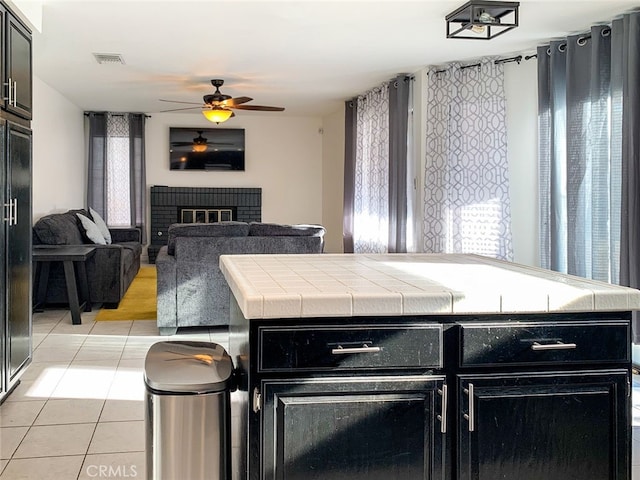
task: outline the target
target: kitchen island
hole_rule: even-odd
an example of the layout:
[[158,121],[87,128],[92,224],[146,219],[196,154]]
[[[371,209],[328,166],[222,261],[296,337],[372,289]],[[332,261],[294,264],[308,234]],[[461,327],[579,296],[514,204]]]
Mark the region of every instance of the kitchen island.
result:
[[571,479],[631,479],[631,364],[631,311],[640,309],[640,291],[473,255],[394,254],[390,255],[322,255],[253,255],[221,256],[220,267],[232,291],[230,348],[241,382],[232,406],[234,478],[298,480],[471,479],[561,480]]

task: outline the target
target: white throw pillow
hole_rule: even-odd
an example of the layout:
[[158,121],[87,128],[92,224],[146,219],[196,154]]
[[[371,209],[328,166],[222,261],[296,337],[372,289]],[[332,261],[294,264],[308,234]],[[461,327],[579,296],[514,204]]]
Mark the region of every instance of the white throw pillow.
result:
[[89,212],[92,217],[94,222],[100,231],[106,242],[106,244],[112,244],[112,238],[110,232],[106,223],[100,215],[96,211],[89,207]]
[[101,232],[95,223],[84,215],[77,213],[76,215],[80,220],[86,236],[95,244],[102,245],[106,245],[106,241]]

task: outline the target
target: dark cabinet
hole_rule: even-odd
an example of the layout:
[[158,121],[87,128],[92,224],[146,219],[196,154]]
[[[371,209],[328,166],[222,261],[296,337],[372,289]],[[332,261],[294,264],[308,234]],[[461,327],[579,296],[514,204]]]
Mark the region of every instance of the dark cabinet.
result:
[[31,131],[7,121],[6,132],[6,170],[7,186],[6,191],[9,212],[6,224],[6,255],[7,307],[6,311],[7,325],[9,380],[10,382],[30,358],[31,348],[31,229],[32,222],[31,205]]
[[498,479],[545,480],[589,479],[594,480],[625,480],[629,478],[629,452],[627,440],[630,436],[630,420],[628,412],[629,379],[627,370],[571,372],[567,373],[492,375],[479,376],[465,375],[458,376],[458,480]]
[[232,300],[230,345],[241,381],[238,392],[235,432],[241,446],[234,451],[234,479],[267,480],[403,480],[426,479],[451,480],[629,480],[631,471],[630,312],[568,313],[529,315],[449,316],[248,320],[243,317],[236,303]]
[[397,479],[412,480],[441,479],[443,474],[444,436],[441,416],[447,404],[443,400],[444,376],[394,376],[381,377],[326,378],[311,380],[265,381],[262,388],[264,397],[263,422],[262,479],[297,480],[380,480]]
[[2,93],[3,100],[2,105],[4,110],[28,120],[32,118],[32,43],[31,32],[13,13],[4,6],[0,6],[0,14],[2,18],[0,22],[0,39],[2,43],[0,50],[2,57],[0,69],[3,86]]
[[29,31],[4,3],[0,1],[0,76],[4,83],[0,115],[0,195],[2,203],[2,227],[0,231],[0,288],[3,293],[0,297],[0,404],[17,384],[22,373],[30,362],[32,350],[31,284],[32,280],[31,252],[32,246],[32,135],[29,127],[32,107],[31,35]]

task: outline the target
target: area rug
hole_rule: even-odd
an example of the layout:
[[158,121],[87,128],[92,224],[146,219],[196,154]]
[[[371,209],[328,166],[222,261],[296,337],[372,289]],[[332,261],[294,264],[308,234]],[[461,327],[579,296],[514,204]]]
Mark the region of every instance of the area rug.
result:
[[96,317],[96,321],[126,320],[155,320],[157,316],[156,309],[156,282],[157,276],[156,267],[152,265],[146,265],[141,267],[137,275],[134,279],[121,301],[117,309],[108,309],[102,308],[98,313]]

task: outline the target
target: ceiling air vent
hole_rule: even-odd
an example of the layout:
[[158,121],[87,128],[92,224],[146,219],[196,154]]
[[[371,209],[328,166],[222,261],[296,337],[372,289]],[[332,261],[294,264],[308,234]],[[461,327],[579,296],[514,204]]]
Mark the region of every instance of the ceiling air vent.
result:
[[96,60],[99,64],[125,64],[124,60],[120,54],[93,53]]

